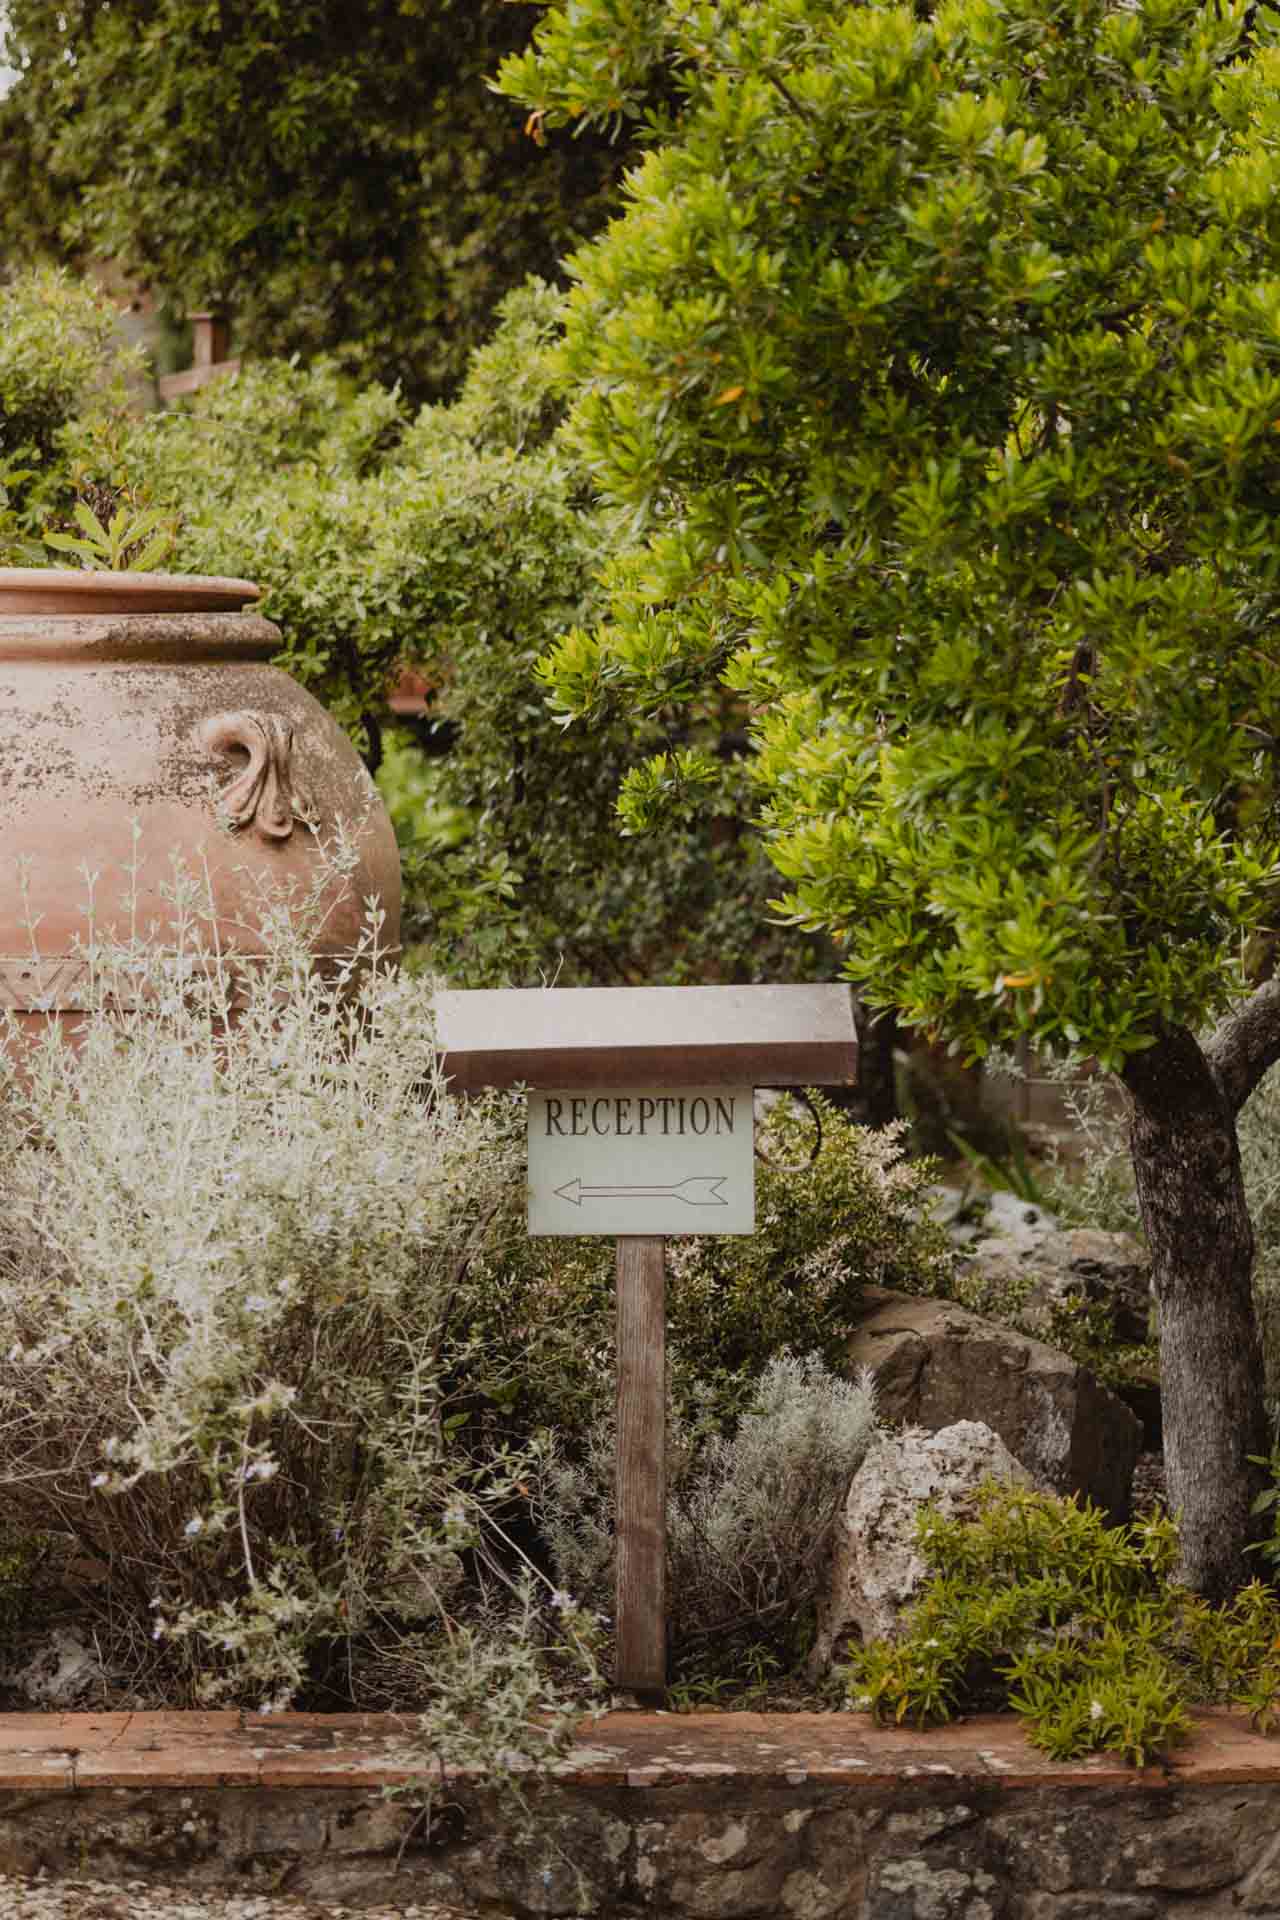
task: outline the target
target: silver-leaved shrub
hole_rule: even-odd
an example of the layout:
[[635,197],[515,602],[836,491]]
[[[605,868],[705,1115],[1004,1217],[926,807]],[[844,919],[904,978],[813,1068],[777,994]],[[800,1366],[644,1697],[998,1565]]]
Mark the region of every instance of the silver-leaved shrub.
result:
[[506,1538],[505,1519],[536,1464],[533,1447],[485,1443],[484,1393],[501,1393],[501,1367],[474,1345],[470,1260],[500,1196],[517,1175],[518,1136],[509,1102],[462,1103],[447,1095],[433,1050],[428,989],[375,966],[376,935],[337,980],[311,969],[288,913],[263,916],[271,953],[251,966],[211,952],[193,887],[180,879],[174,892],[184,927],[164,944],[87,942],[86,1014],[30,1048],[11,1034],[0,1107],[0,1529],[57,1538],[101,1568],[94,1625],[108,1658],[149,1701],[219,1701],[275,1710],[302,1699],[382,1703],[389,1671],[399,1704],[423,1708],[434,1742],[465,1725],[468,1753],[536,1753],[579,1712],[594,1669],[591,1625],[574,1610],[548,1607],[549,1588]]
[[[784,1352],[773,1358],[757,1382],[748,1408],[731,1432],[701,1430],[697,1418],[675,1414],[669,1423],[668,1586],[671,1635],[677,1662],[707,1670],[732,1662],[732,1642],[784,1644],[793,1657],[806,1649],[797,1643],[809,1627],[838,1512],[877,1426],[871,1373],[850,1382],[831,1373],[815,1355],[803,1358]],[[561,1585],[583,1603],[609,1605],[613,1569],[612,1500],[613,1422],[603,1414],[591,1428],[580,1459],[555,1448],[546,1461],[540,1485],[539,1518]]]

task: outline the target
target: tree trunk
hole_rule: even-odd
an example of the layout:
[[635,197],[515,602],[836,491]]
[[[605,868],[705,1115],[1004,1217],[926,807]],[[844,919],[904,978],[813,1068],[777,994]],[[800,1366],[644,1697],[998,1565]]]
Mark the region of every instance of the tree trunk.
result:
[[1151,1048],[1131,1058],[1123,1077],[1131,1098],[1131,1151],[1158,1301],[1165,1461],[1171,1510],[1180,1517],[1181,1579],[1211,1600],[1222,1601],[1258,1572],[1243,1549],[1257,1531],[1249,1510],[1263,1478],[1248,1456],[1267,1451],[1262,1358],[1251,1288],[1254,1242],[1243,1186],[1233,1102],[1193,1036],[1184,1029],[1171,1029]]
[[860,1007],[858,1022],[859,1053],[857,1090],[861,1098],[865,1124],[873,1128],[884,1127],[899,1118],[894,1055],[899,1039],[899,1030],[896,1016],[892,1010],[886,1010],[869,1019]]

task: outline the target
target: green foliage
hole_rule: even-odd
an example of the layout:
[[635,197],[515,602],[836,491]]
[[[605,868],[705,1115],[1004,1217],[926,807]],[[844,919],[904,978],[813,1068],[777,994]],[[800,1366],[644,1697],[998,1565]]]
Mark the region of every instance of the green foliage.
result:
[[100,293],[60,272],[41,269],[0,282],[0,565],[47,564],[35,535],[52,489],[66,478],[58,450],[62,432],[73,418],[98,422],[123,400],[126,380],[140,370],[139,358],[122,342],[116,310]]
[[[854,1124],[815,1094],[824,1135],[812,1165],[813,1120],[779,1102],[758,1126],[757,1227],[753,1236],[674,1238],[667,1242],[667,1320],[670,1341],[669,1390],[680,1417],[720,1425],[732,1419],[773,1357],[784,1350],[814,1355],[839,1372],[864,1285],[881,1285],[917,1291],[943,1290],[952,1261],[945,1235],[926,1218],[930,1163],[904,1159],[899,1129],[872,1131]],[[520,1426],[582,1431],[610,1390],[615,1306],[614,1251],[608,1239],[530,1239],[525,1230],[523,1193],[515,1190],[496,1216],[473,1271],[490,1301],[475,1329],[486,1349],[503,1356],[522,1386],[511,1404]]]
[[13,1631],[22,1627],[36,1607],[39,1572],[51,1542],[44,1533],[23,1533],[0,1527],[0,1648]]
[[60,272],[44,270],[19,275],[0,286],[0,450],[7,460],[24,456],[37,463],[53,455],[58,429],[107,397],[106,390],[134,363],[119,334],[117,311],[102,294]]
[[722,1637],[709,1648],[697,1643],[675,1659],[666,1694],[667,1711],[694,1713],[724,1707],[729,1711],[750,1712],[767,1710],[774,1682],[786,1676],[782,1663],[767,1642],[745,1638],[732,1646],[732,1670],[727,1672],[726,1652],[731,1651]]
[[135,512],[127,505],[116,505],[104,523],[87,503],[79,500],[72,511],[80,534],[46,532],[43,537],[46,548],[76,556],[84,569],[92,571],[142,571],[156,568],[171,551],[176,534],[160,512],[152,511]]
[[[633,110],[654,71],[673,74],[677,101],[627,185],[624,213],[576,258],[561,363],[572,404],[565,438],[638,536],[609,566],[607,615],[555,643],[541,672],[565,715],[667,707],[725,685],[751,706],[758,803],[793,925],[830,931],[868,998],[976,1056],[1027,1032],[1047,1051],[1090,1053],[1116,1070],[1169,1022],[1196,1023],[1240,988],[1244,938],[1270,922],[1280,844],[1272,741],[1280,731],[1280,685],[1267,636],[1275,613],[1280,391],[1269,344],[1279,323],[1280,120],[1272,17],[1174,0],[1136,10],[1104,0],[948,0],[926,19],[905,5],[769,0],[760,5],[582,2],[549,9],[530,54],[506,64],[500,83],[554,125]],[[657,773],[623,789],[623,817],[638,831],[662,817]]]
[[1006,1156],[997,1157],[984,1153],[959,1133],[951,1129],[948,1136],[952,1146],[988,1189],[1012,1194],[1030,1206],[1048,1209],[1050,1202],[1018,1132],[1011,1133]]
[[456,383],[502,295],[531,271],[551,274],[565,249],[600,224],[627,149],[591,131],[535,145],[515,111],[494,100],[486,80],[503,56],[528,40],[529,16],[500,0],[255,0],[230,8],[196,0],[73,0],[52,9],[42,0],[10,0],[0,37],[19,78],[0,103],[0,252],[13,259],[39,252],[112,259],[188,311],[224,301],[236,317],[236,344],[257,354],[336,349],[349,368],[420,398]]
[[[251,577],[264,587],[263,610],[282,626],[281,661],[347,725],[375,762],[401,841],[407,897],[406,930],[417,962],[463,985],[780,978],[830,971],[827,951],[760,928],[768,884],[766,862],[744,842],[736,756],[746,747],[742,703],[717,695],[698,716],[613,727],[586,744],[552,723],[532,676],[532,662],[556,634],[597,605],[597,574],[615,534],[610,521],[588,506],[583,471],[549,436],[557,411],[546,356],[562,303],[551,287],[533,282],[508,298],[497,333],[475,357],[456,404],[423,408],[410,424],[396,395],[357,386],[334,364],[259,363],[198,393],[189,405],[132,421],[116,414],[63,433],[64,490],[54,503],[65,518],[70,476],[113,497],[125,488],[183,523],[173,563],[181,570]],[[716,754],[710,813],[659,843],[621,843],[612,806],[617,784],[650,747],[683,730]],[[389,734],[385,694],[406,663],[428,683],[427,716]]]
[[1254,1464],[1267,1468],[1270,1483],[1257,1497],[1254,1503],[1254,1514],[1267,1515],[1270,1532],[1268,1537],[1254,1544],[1253,1549],[1274,1567],[1280,1566],[1280,1445],[1276,1445],[1269,1457],[1255,1457]]
[[903,1127],[893,1126],[873,1131],[856,1125],[820,1094],[809,1094],[823,1134],[814,1159],[814,1119],[785,1101],[771,1109],[760,1127],[756,1232],[746,1238],[716,1237],[676,1243],[669,1256],[669,1325],[682,1357],[700,1377],[755,1375],[767,1357],[783,1349],[815,1353],[834,1369],[841,1367],[862,1289],[868,1285],[926,1293],[944,1288],[953,1258],[945,1235],[925,1218],[925,1192],[936,1170],[930,1162],[905,1158]]
[[929,1506],[919,1516],[917,1540],[930,1577],[897,1642],[873,1642],[855,1652],[847,1671],[850,1698],[884,1721],[922,1725],[950,1718],[971,1705],[1007,1705],[1025,1718],[1031,1741],[1059,1760],[1112,1750],[1139,1767],[1159,1759],[1190,1730],[1190,1705],[1223,1700],[1247,1708],[1264,1731],[1273,1723],[1280,1682],[1280,1604],[1260,1582],[1243,1589],[1230,1605],[1217,1611],[1172,1580],[1179,1547],[1174,1524],[1160,1515],[1127,1528],[1108,1528],[1098,1511],[1070,1500],[986,1483],[966,1511],[948,1519]]

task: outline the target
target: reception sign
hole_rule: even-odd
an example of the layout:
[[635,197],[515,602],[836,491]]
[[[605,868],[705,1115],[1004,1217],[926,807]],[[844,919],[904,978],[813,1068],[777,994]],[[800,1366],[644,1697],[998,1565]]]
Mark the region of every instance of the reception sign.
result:
[[651,1088],[582,1093],[574,1090],[530,1093],[528,1104],[529,1188],[528,1223],[531,1235],[607,1235],[750,1234],[754,1226],[753,1090],[715,1086],[700,1088]]

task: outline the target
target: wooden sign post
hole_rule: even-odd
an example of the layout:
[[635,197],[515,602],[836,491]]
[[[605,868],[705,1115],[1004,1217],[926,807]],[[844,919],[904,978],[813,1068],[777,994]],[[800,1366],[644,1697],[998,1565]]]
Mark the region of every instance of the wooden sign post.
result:
[[626,1236],[617,1242],[616,1458],[615,1463],[616,1622],[615,1684],[647,1700],[664,1693],[666,1685],[666,1481],[665,1242],[661,1236]]
[[616,1685],[648,1701],[661,1698],[666,1687],[665,1236],[675,1233],[749,1233],[754,1230],[753,1088],[854,1083],[858,1056],[849,988],[820,986],[496,990],[443,992],[435,1000],[436,1035],[454,1091],[523,1086],[529,1088],[530,1233],[560,1235],[607,1234],[617,1238]]

